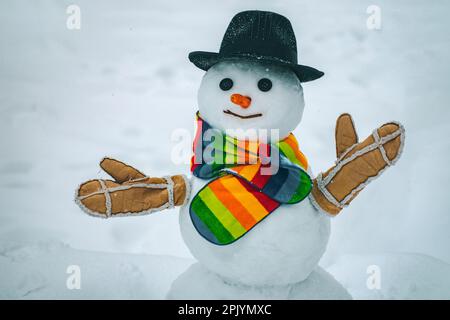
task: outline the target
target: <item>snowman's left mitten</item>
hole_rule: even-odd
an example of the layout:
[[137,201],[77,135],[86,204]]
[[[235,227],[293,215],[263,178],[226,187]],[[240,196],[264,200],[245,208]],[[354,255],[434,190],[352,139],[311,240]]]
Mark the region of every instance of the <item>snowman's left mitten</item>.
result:
[[184,175],[177,175],[164,177],[160,178],[156,177],[148,177],[132,167],[113,159],[105,158],[101,163],[101,167],[112,176],[113,176],[117,181],[97,179],[87,181],[79,186],[76,192],[76,196],[75,200],[82,210],[91,215],[105,218],[119,216],[125,216],[142,215],[172,207],[184,205],[189,197],[189,182]]
[[359,144],[353,122],[350,115],[344,114],[339,117],[336,124],[336,150],[338,158],[335,165],[322,174],[321,172],[313,182],[313,188],[311,192],[311,199],[314,205],[320,210],[332,215],[336,215],[355,198],[360,191],[371,181],[380,175],[388,167],[394,164],[400,156],[404,144],[405,134],[404,127],[400,124],[395,122],[387,123],[378,128],[367,138]]

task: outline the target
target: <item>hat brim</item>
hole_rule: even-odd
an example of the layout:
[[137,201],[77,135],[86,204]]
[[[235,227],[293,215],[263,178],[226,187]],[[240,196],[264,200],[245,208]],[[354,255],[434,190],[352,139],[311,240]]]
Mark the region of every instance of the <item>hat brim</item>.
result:
[[218,53],[211,52],[197,51],[189,53],[188,58],[194,65],[203,70],[206,71],[215,64],[222,61],[231,60],[242,59],[251,60],[269,63],[288,67],[294,72],[302,83],[315,80],[323,76],[324,74],[323,72],[316,69],[308,66],[295,64],[272,57],[260,56],[248,54],[237,54],[226,56],[222,56]]

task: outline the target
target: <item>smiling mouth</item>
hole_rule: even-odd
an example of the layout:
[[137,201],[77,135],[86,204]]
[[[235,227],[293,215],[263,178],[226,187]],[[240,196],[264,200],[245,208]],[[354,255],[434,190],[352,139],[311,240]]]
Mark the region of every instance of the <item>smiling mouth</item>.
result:
[[243,119],[248,119],[253,118],[260,117],[263,115],[260,113],[249,115],[240,115],[233,112],[229,110],[223,110],[224,113],[227,114]]

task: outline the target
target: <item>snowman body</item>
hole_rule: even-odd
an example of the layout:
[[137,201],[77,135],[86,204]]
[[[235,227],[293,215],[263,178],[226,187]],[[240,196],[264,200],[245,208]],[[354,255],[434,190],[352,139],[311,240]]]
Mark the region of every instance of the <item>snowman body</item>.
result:
[[[228,245],[216,245],[205,240],[195,229],[189,213],[190,202],[180,210],[180,228],[184,240],[194,257],[208,270],[228,283],[256,286],[267,286],[292,284],[305,280],[316,267],[326,248],[330,232],[330,224],[329,217],[317,211],[308,198],[297,204],[282,205],[240,239]],[[219,129],[239,139],[247,139],[249,130],[260,130],[277,133],[268,137],[274,143],[288,135],[300,123],[304,107],[303,92],[300,82],[292,71],[284,68],[257,62],[231,60],[218,63],[208,70],[203,79],[198,93],[199,111],[202,118],[215,128]],[[191,199],[210,181],[191,177]],[[232,95],[245,96],[248,102],[243,105],[233,102]]]
[[[305,280],[317,265],[326,248],[330,231],[330,222],[328,217],[318,212],[312,205],[309,200],[305,198],[301,203],[293,205],[284,205],[278,208],[243,237],[236,242],[223,246],[213,244],[204,239],[196,230],[189,215],[189,205],[182,208],[179,219],[181,232],[184,240],[194,257],[210,271],[217,274],[228,282],[259,286],[272,285],[283,285],[295,283]],[[192,185],[192,194],[195,195],[207,182],[194,177],[191,181]]]

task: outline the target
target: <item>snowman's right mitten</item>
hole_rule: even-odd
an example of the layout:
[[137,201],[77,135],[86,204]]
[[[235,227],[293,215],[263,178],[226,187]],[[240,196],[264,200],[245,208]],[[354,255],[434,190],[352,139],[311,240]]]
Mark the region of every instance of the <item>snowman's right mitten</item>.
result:
[[141,215],[185,204],[189,196],[189,182],[184,175],[177,175],[160,178],[156,177],[148,177],[136,169],[124,163],[114,159],[108,158],[104,158],[100,164],[102,169],[116,180],[110,180],[96,179],[87,181],[80,185],[76,192],[75,202],[79,205],[82,210],[91,215],[106,218],[111,217]]
[[396,122],[387,123],[374,130],[372,134],[362,142],[358,143],[358,139],[352,118],[349,114],[343,114],[337,119],[335,136],[336,140],[336,147],[337,159],[336,164],[325,172],[319,174],[313,182],[313,188],[311,194],[311,200],[316,208],[331,215],[336,215],[353,200],[362,189],[371,181],[380,175],[385,169],[394,164],[399,159],[404,145],[405,133],[403,126]]

